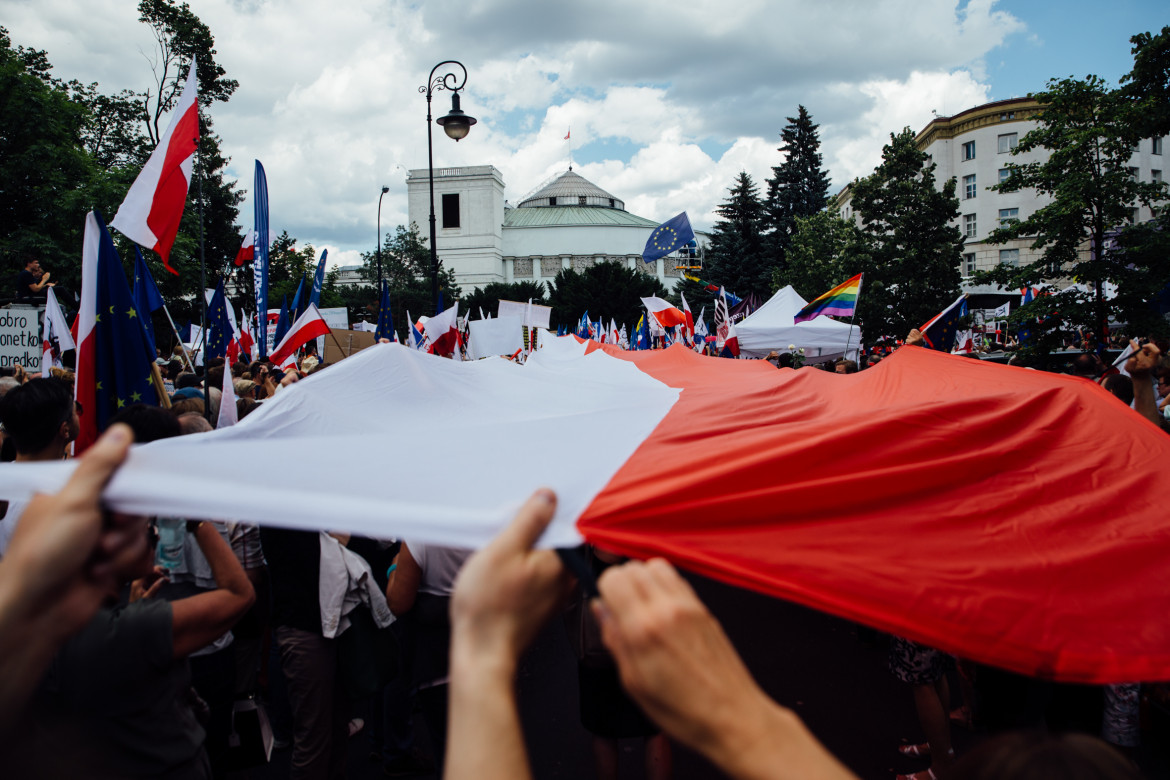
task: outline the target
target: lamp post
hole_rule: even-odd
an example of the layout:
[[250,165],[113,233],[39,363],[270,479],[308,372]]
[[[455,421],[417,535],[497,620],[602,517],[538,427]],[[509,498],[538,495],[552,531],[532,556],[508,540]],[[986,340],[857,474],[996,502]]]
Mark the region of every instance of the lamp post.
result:
[[[429,194],[430,200],[429,218],[432,304],[438,315],[438,263],[436,243],[436,218],[435,214],[432,133],[431,127],[432,119],[431,106],[433,91],[446,89],[452,93],[452,105],[449,113],[435,121],[443,128],[448,137],[458,141],[467,135],[471,126],[478,122],[475,118],[468,116],[461,110],[459,93],[465,86],[468,72],[463,64],[457,61],[443,61],[432,69],[427,85],[419,87],[419,93],[426,93],[427,105]],[[457,66],[462,72],[462,79],[457,79],[457,74],[452,71],[436,78],[435,72],[446,65]]]
[[382,271],[381,254],[380,210],[383,196],[389,192],[388,186],[383,186],[378,200],[377,219],[377,241],[376,248],[378,293],[381,294]]

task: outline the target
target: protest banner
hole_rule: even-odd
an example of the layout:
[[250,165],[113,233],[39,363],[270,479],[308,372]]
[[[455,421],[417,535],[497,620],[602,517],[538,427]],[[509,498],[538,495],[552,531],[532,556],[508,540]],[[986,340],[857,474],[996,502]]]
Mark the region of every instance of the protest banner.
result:
[[31,307],[13,307],[0,310],[0,366],[22,365],[29,373],[39,373],[41,365],[42,349],[40,319],[43,308]]

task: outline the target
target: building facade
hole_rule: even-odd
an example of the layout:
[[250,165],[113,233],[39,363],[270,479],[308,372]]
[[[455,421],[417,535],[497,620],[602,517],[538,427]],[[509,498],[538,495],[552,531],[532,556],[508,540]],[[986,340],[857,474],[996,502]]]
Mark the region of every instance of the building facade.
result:
[[[505,185],[500,171],[490,165],[435,169],[434,174],[434,195],[437,253],[444,266],[453,270],[458,284],[467,292],[493,282],[508,283],[523,281],[549,282],[563,269],[582,271],[597,262],[616,261],[641,272],[657,276],[669,290],[678,283],[682,272],[676,266],[694,264],[683,252],[645,264],[640,257],[651,232],[670,215],[656,222],[627,212],[623,201],[580,176],[572,168],[558,175],[513,206],[504,199]],[[430,201],[428,170],[410,170],[407,181],[409,218],[428,242]],[[709,236],[696,232],[696,239],[704,247]]]
[[[1024,237],[1001,245],[987,242],[991,232],[1009,220],[1023,220],[1052,202],[1050,196],[1029,190],[1002,194],[988,189],[1008,177],[1008,162],[1019,165],[1047,160],[1048,150],[1040,148],[1018,155],[1011,154],[1021,139],[1038,125],[1036,118],[1041,109],[1041,105],[1030,97],[983,104],[950,117],[935,117],[915,138],[916,145],[936,164],[936,182],[940,187],[950,178],[956,178],[960,215],[954,224],[964,233],[965,243],[960,269],[964,291],[974,293],[993,292],[989,289],[977,288],[969,281],[976,271],[990,270],[999,264],[1020,265],[1034,262],[1042,252],[1031,248],[1033,238]],[[1163,138],[1143,139],[1130,160],[1131,174],[1145,181],[1163,181]],[[850,200],[850,188],[846,187],[834,200],[839,216],[857,221]],[[1150,208],[1134,208],[1133,220],[1144,221],[1153,218]]]

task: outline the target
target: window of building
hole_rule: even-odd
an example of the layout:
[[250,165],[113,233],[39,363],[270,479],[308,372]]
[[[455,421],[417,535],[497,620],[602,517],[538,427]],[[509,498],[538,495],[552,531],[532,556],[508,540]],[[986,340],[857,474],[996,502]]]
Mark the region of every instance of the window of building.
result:
[[1135,167],[1128,167],[1127,170],[1130,180],[1136,182],[1138,179],[1139,168]]
[[1137,224],[1140,220],[1140,207],[1136,207],[1132,209],[1128,220],[1130,224]]
[[1001,113],[1000,118],[1001,121],[1009,121],[1015,119],[1015,112],[1007,112],[1005,113]]
[[587,200],[586,196],[578,196],[578,205],[584,206],[585,205]]
[[1007,168],[1002,168],[998,170],[998,181],[1002,183],[1009,179],[1011,175],[1011,169]]
[[1152,153],[1156,155],[1162,155],[1162,137],[1156,137],[1152,139]]
[[1010,153],[1018,144],[1018,133],[1010,133],[1008,134],[1000,134],[998,137],[998,153]]
[[964,236],[967,238],[974,238],[976,235],[976,214],[968,214],[963,216],[964,228]]
[[549,198],[549,205],[552,206],[556,206],[557,204],[557,199],[555,196]]
[[976,174],[972,174],[963,177],[964,193],[964,199],[972,199],[976,197],[977,193],[976,178]]
[[459,193],[442,194],[441,204],[442,216],[442,226],[444,229],[460,227]]
[[1001,265],[1018,266],[1019,264],[1019,248],[1014,248],[1012,249],[1003,249],[999,250],[999,261]]
[[609,205],[612,209],[615,205],[615,203],[613,198],[608,199]]
[[1162,171],[1158,169],[1151,169],[1151,181],[1155,183],[1162,183],[1163,180],[1162,175]]
[[970,141],[962,144],[962,160],[970,160],[975,159],[976,154],[975,147],[975,141]]
[[1015,222],[1019,220],[1019,208],[1005,208],[1003,209],[999,209],[999,225],[1002,227],[1012,222]]
[[962,269],[962,276],[969,277],[974,275],[976,268],[976,257],[975,253],[966,253],[961,257],[963,258]]

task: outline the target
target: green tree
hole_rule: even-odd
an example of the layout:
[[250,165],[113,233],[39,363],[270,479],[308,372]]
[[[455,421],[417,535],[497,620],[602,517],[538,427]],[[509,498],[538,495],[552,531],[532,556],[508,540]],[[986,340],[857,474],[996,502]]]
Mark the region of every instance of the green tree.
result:
[[960,279],[959,267],[964,238],[954,223],[960,211],[953,177],[936,188],[935,165],[914,143],[914,134],[908,127],[898,134],[891,134],[891,142],[883,148],[882,161],[871,176],[853,183],[852,207],[861,218],[864,237],[862,244],[865,275],[856,317],[868,344],[885,337],[902,338],[911,328],[922,325],[958,296]]
[[[401,335],[406,332],[408,310],[414,318],[433,315],[430,255],[429,249],[419,232],[418,226],[412,223],[409,228],[401,224],[385,237],[382,248],[382,275],[388,283],[390,301],[395,330]],[[380,295],[376,289],[377,271],[377,257],[375,252],[363,253],[363,275],[371,285],[349,288],[344,294],[352,321],[363,317],[372,322],[377,320]],[[450,307],[461,295],[461,289],[456,282],[454,271],[442,266],[439,271],[439,289],[445,307]]]
[[789,284],[806,300],[811,300],[865,269],[868,264],[864,249],[864,238],[855,223],[841,218],[825,209],[810,216],[797,217],[794,230],[787,252],[787,262],[784,267],[773,270],[773,292]]
[[757,187],[749,174],[741,171],[729,191],[729,197],[717,210],[720,219],[715,223],[703,273],[714,284],[720,285],[742,298],[754,293],[762,298],[766,297],[771,283],[771,267],[763,245],[762,233],[765,222],[764,206],[760,200]]
[[209,285],[226,271],[240,244],[242,230],[237,226],[238,208],[244,196],[236,187],[236,181],[224,178],[229,160],[220,152],[220,140],[215,132],[209,108],[214,102],[227,102],[238,87],[238,82],[227,78],[225,69],[217,63],[213,34],[186,3],[179,4],[171,0],[141,0],[138,7],[140,21],[150,27],[156,42],[155,58],[151,62],[154,84],[141,93],[143,126],[153,148],[165,126],[162,121],[177,103],[193,59],[197,64],[198,72],[200,137],[194,178],[179,233],[171,250],[171,265],[179,272],[178,276],[167,273],[155,258],[150,261],[161,291],[168,300],[188,297],[197,290],[200,282],[200,200],[202,204],[203,253],[206,259]]
[[570,269],[562,269],[553,280],[548,302],[552,307],[550,326],[556,328],[563,325],[574,329],[583,315],[588,312],[592,320],[608,323],[612,318],[619,326],[626,325],[632,329],[644,310],[641,298],[653,296],[666,297],[666,290],[657,277],[629,268],[619,261],[604,261],[593,264],[580,273]]
[[1158,137],[1170,134],[1170,27],[1163,27],[1159,34],[1143,33],[1131,37],[1134,65],[1130,73],[1122,78],[1122,96],[1132,102],[1131,115],[1138,126],[1139,133],[1144,137]]
[[798,117],[788,117],[788,124],[780,131],[783,144],[778,150],[786,157],[781,165],[773,167],[773,175],[767,182],[767,195],[765,203],[766,234],[765,245],[773,271],[785,268],[788,247],[797,230],[797,220],[811,217],[824,210],[829,193],[829,177],[823,166],[818,129],[804,105],[798,105]]
[[547,290],[543,282],[527,280],[510,283],[493,282],[471,293],[462,299],[461,309],[470,312],[478,319],[480,310],[490,316],[496,316],[500,300],[527,302],[530,298],[534,304],[546,305]]
[[[1046,352],[1062,343],[1061,328],[1084,328],[1096,333],[1102,342],[1109,315],[1124,321],[1139,313],[1123,308],[1125,302],[1148,297],[1153,291],[1140,289],[1143,282],[1126,268],[1132,258],[1118,251],[1115,233],[1131,221],[1135,204],[1153,206],[1165,196],[1160,184],[1139,181],[1127,166],[1144,129],[1131,119],[1131,101],[1094,75],[1082,80],[1070,79],[1050,80],[1047,91],[1034,96],[1043,106],[1036,128],[1022,138],[1013,155],[1044,149],[1046,160],[1008,165],[1009,177],[991,189],[1006,193],[1030,190],[1048,197],[1051,202],[1022,220],[998,228],[989,238],[994,244],[1030,237],[1032,249],[1042,250],[1036,260],[1018,267],[1003,265],[976,276],[976,281],[996,283],[1011,289],[1071,278],[1092,290],[1088,293],[1071,287],[1021,308],[1012,319],[1030,319],[1057,310],[1060,317],[1049,317],[1035,330],[1038,351]],[[1107,302],[1102,290],[1107,280],[1129,285],[1126,296]]]

